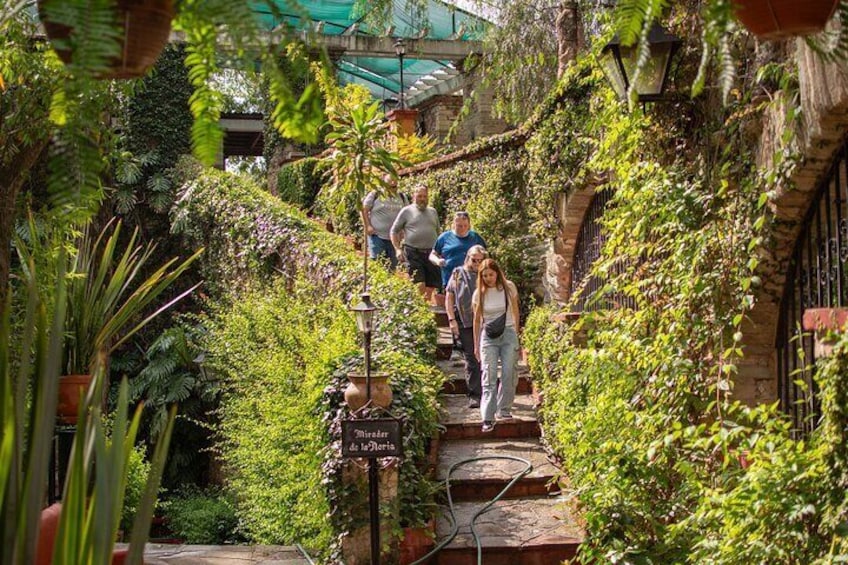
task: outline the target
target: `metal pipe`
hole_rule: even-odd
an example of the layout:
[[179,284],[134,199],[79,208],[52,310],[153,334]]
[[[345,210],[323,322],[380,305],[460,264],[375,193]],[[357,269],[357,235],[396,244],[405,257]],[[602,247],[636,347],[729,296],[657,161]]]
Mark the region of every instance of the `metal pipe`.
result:
[[[370,524],[370,535],[371,557],[370,561],[371,565],[379,565],[380,556],[379,507],[379,479],[377,471],[377,462],[375,457],[369,457],[368,464],[369,502]],[[366,392],[367,406],[371,401],[371,331],[366,331],[363,336],[364,342],[366,383]]]

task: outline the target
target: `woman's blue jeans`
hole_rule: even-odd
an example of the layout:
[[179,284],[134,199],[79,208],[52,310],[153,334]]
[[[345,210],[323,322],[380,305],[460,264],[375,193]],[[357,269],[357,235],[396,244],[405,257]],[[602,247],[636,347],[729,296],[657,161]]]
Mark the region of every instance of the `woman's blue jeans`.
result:
[[[480,343],[482,372],[481,379],[482,383],[481,416],[483,421],[494,421],[496,410],[499,415],[505,415],[510,413],[513,405],[517,383],[516,374],[516,367],[519,346],[518,337],[513,327],[507,326],[502,335],[496,338],[489,338],[483,329]],[[501,366],[500,383],[498,377],[498,367],[499,361]]]

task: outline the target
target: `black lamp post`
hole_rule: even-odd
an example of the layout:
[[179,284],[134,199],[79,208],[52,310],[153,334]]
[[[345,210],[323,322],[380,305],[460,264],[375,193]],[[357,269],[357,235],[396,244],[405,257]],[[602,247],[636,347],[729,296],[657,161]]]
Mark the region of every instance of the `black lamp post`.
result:
[[400,102],[400,109],[405,109],[404,81],[403,76],[403,64],[405,53],[405,43],[403,38],[397,38],[394,44],[395,51],[399,60],[400,84],[399,100]]
[[[371,341],[374,313],[378,308],[371,302],[370,295],[364,291],[361,295],[361,301],[352,308],[355,315],[356,323],[359,330],[363,335],[364,357],[366,381],[366,402],[370,404],[371,398]],[[379,565],[380,548],[379,519],[379,481],[376,458],[370,456],[368,463],[369,500],[370,519],[371,565]]]
[[[682,44],[682,40],[669,32],[655,21],[647,37],[651,56],[641,69],[633,88],[637,92],[639,102],[662,101],[670,70],[672,58]],[[622,98],[626,98],[634,77],[639,54],[638,44],[623,46],[617,35],[602,50],[601,58],[602,66],[616,93]]]

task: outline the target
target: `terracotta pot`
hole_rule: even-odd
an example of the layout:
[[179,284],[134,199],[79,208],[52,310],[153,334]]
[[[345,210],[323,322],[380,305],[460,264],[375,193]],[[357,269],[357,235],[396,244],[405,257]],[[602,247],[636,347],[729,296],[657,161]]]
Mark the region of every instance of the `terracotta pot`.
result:
[[[115,8],[115,23],[122,28],[121,47],[121,56],[112,60],[108,70],[100,77],[120,79],[140,77],[155,63],[168,41],[170,35],[171,23],[175,13],[173,0],[117,0]],[[67,26],[46,20],[44,9],[45,0],[37,0],[38,12],[47,34],[62,61],[70,64],[71,52],[66,49],[61,49],[61,45],[70,37],[71,29]],[[56,48],[58,40],[60,48]]]
[[[41,513],[35,560],[34,565],[51,565],[54,546],[62,509],[61,503],[56,503],[44,509]],[[128,549],[115,549],[112,554],[111,565],[123,565],[128,555]]]
[[407,527],[403,529],[403,536],[400,542],[399,552],[401,565],[408,565],[425,556],[428,552],[432,550],[435,544],[432,533],[433,529],[432,521],[427,527],[411,528]]
[[[345,400],[352,411],[356,412],[364,406],[367,402],[366,375],[359,373],[349,373],[347,376],[350,382],[344,393]],[[391,405],[393,394],[388,382],[388,374],[384,373],[371,373],[371,401],[374,406],[383,408],[387,408]]]
[[812,34],[821,31],[834,13],[840,0],[805,0],[801,1],[793,0],[733,0],[735,14],[738,20],[753,34],[761,39],[772,40]]
[[41,511],[40,523],[35,560],[35,565],[50,565],[52,561],[52,555],[62,507],[60,503],[55,503]]
[[68,375],[60,377],[59,382],[59,395],[57,407],[57,419],[60,423],[74,425],[77,423],[80,403],[83,401],[91,383],[92,375]]

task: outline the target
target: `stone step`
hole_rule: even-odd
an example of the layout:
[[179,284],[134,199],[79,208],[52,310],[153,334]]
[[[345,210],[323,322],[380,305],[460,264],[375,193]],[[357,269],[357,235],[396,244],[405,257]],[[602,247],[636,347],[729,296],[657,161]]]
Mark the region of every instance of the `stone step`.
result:
[[[511,498],[544,496],[560,490],[554,478],[558,470],[548,459],[540,440],[534,438],[530,439],[457,440],[441,442],[439,453],[439,463],[436,469],[436,476],[439,481],[444,481],[452,465],[463,460],[488,456],[511,456],[528,460],[532,466],[531,472],[515,484],[502,497]],[[451,496],[454,501],[491,500],[501,492],[511,479],[527,467],[522,462],[502,459],[485,459],[464,464],[454,470],[451,476]]]
[[436,355],[437,360],[444,361],[451,359],[454,352],[453,347],[453,337],[449,328],[445,327],[439,327],[437,336]]
[[530,394],[516,395],[512,411],[513,419],[497,422],[493,431],[485,433],[481,431],[482,422],[479,409],[467,408],[467,397],[463,395],[442,395],[442,412],[441,423],[446,427],[441,436],[441,440],[472,439],[493,439],[526,438],[540,437],[541,433],[534,409],[534,400]]
[[436,321],[437,326],[441,328],[449,328],[449,320],[445,306],[430,305],[430,309],[433,314]]
[[[554,565],[574,557],[582,537],[581,531],[566,505],[564,497],[541,497],[516,500],[500,500],[478,518],[475,527],[482,545],[483,563],[487,565]],[[454,505],[459,530],[457,536],[437,554],[436,563],[440,565],[477,565],[476,546],[470,527],[471,516],[485,503],[477,502],[462,502]],[[437,522],[437,540],[446,538],[452,529],[446,508]]]

